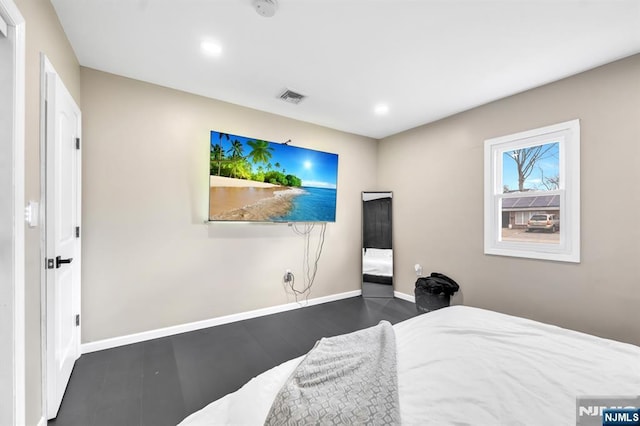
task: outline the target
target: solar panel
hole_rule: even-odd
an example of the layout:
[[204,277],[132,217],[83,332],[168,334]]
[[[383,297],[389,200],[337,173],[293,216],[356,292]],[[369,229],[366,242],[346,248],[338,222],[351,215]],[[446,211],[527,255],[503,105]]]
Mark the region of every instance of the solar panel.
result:
[[555,195],[531,196],[522,197],[506,198],[502,199],[502,209],[516,209],[539,208],[560,208],[560,198],[557,194]]
[[503,199],[502,200],[502,208],[512,208],[517,200],[519,199],[515,198],[505,198]]
[[544,207],[548,206],[550,201],[553,197],[554,196],[538,196],[540,197],[535,197],[531,205],[533,207]]

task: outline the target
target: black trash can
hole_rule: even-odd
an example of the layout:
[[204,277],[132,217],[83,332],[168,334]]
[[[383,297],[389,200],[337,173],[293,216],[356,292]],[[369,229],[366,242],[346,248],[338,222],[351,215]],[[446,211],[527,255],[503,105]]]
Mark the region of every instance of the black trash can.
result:
[[418,312],[428,312],[445,307],[448,307],[450,304],[450,296],[442,292],[438,293],[431,293],[429,289],[427,289],[420,287],[416,287],[415,292],[415,301]]
[[459,285],[452,279],[442,274],[434,272],[430,276],[418,278],[415,285],[415,301],[417,310],[421,313],[433,311],[450,305],[450,297],[459,290]]

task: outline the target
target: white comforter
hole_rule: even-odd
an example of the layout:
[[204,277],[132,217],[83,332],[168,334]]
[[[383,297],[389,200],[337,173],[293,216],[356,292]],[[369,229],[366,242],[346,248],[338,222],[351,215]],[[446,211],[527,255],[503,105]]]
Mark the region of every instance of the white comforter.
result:
[[390,277],[393,275],[393,260],[392,249],[387,249],[367,248],[363,250],[363,273],[371,275]]
[[[402,424],[410,425],[576,425],[576,397],[594,395],[640,395],[640,347],[604,339],[524,319],[470,307],[454,306],[428,313],[394,325],[397,347],[400,412]],[[185,419],[180,425],[256,425],[263,424],[275,395],[302,358],[300,357],[280,365],[254,378],[239,390],[216,401]]]

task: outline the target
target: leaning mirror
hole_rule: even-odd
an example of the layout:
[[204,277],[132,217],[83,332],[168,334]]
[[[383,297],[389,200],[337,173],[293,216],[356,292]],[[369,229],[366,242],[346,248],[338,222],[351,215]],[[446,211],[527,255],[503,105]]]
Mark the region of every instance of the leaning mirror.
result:
[[392,236],[392,192],[362,192],[362,220],[363,224],[362,233],[362,297],[393,297],[393,259]]

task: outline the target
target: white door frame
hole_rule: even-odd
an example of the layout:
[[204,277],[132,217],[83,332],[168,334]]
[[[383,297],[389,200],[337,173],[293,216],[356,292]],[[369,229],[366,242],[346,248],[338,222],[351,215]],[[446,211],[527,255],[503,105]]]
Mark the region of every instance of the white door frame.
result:
[[8,26],[10,31],[14,31],[14,55],[12,69],[14,80],[12,110],[13,110],[11,151],[13,168],[12,191],[13,208],[12,255],[12,279],[9,284],[12,288],[13,298],[11,302],[13,315],[13,336],[2,336],[2,345],[6,344],[5,338],[11,342],[13,357],[13,380],[10,386],[12,397],[10,402],[14,424],[21,425],[26,423],[25,363],[25,271],[25,153],[25,21],[13,0],[0,0],[0,14]]

